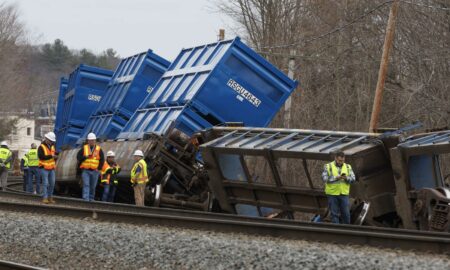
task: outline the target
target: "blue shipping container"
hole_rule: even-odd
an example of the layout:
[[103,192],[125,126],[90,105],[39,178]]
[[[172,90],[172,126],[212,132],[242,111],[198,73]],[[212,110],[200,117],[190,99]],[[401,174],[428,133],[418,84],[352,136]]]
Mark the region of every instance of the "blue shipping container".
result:
[[116,70],[108,86],[106,93],[94,114],[90,117],[89,121],[84,130],[84,133],[79,142],[90,132],[94,132],[98,137],[114,139],[119,133],[145,98],[152,90],[158,81],[169,66],[170,62],[152,52],[152,50],[123,59]]
[[[59,129],[71,130],[71,131],[75,130],[79,131],[79,137],[89,117],[97,107],[114,72],[104,69],[85,65],[81,65],[70,74],[67,89],[64,96],[64,101],[62,119]],[[69,142],[65,135],[61,135],[64,136],[56,139],[60,141],[57,146],[69,145],[67,146],[74,146],[74,144]],[[61,132],[58,131],[58,134],[64,134],[69,131]]]
[[63,126],[72,125],[82,128],[86,123],[89,117],[97,107],[103,95],[112,76],[113,72],[108,70],[84,65],[80,65],[75,71],[70,74],[68,88],[64,97]]
[[[158,108],[176,107],[177,114],[166,115],[164,119],[169,119],[182,129],[186,131],[191,130],[186,134],[191,135],[194,128],[198,123],[207,127],[226,122],[242,122],[247,126],[264,127],[268,125],[289,96],[297,86],[297,82],[292,80],[242,42],[239,37],[231,40],[214,43],[187,49],[183,49],[167,71],[136,112],[118,137],[123,138],[141,138],[144,132],[153,132],[155,122],[146,118],[157,113]],[[161,123],[156,126],[169,126]]]
[[57,108],[55,120],[55,125],[54,129],[56,133],[62,126],[62,118],[64,102],[64,98],[68,85],[68,80],[65,78],[63,76],[60,80],[60,85],[58,99],[57,104]]

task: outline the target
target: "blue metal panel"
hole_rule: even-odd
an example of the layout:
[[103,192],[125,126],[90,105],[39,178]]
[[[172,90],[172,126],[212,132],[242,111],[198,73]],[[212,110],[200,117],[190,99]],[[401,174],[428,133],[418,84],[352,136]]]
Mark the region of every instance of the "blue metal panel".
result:
[[84,65],[80,65],[75,71],[70,74],[67,92],[65,93],[64,100],[63,122],[61,126],[72,125],[82,128],[86,123],[89,117],[97,107],[105,91],[112,74],[112,72],[108,70]]
[[437,171],[440,171],[436,167],[437,162],[434,160],[438,157],[434,155],[418,155],[409,157],[408,163],[409,171],[410,184],[413,189],[430,188],[435,188],[441,186],[438,182],[435,176]]
[[152,52],[152,50],[123,59],[116,70],[108,86],[107,92],[87,124],[82,137],[86,136],[90,132],[94,132],[100,137],[111,139],[117,138],[116,137],[145,98],[152,89],[169,66],[170,62]]
[[74,147],[76,142],[81,135],[83,130],[83,129],[72,126],[65,126],[57,131],[56,133],[57,137],[56,146],[57,151],[61,151],[62,146],[63,147]]
[[[141,124],[129,124],[123,130],[127,137],[141,137],[140,131],[151,129],[139,126],[146,121],[141,121],[143,109],[187,105],[190,112],[198,115],[198,117],[189,117],[189,119],[198,118],[206,120],[210,126],[226,122],[242,122],[247,126],[254,126],[263,127],[268,125],[283,104],[296,87],[298,83],[288,77],[251,49],[241,42],[239,38],[231,40],[214,43],[187,49],[183,49],[171,66],[145,100],[130,121],[136,121]],[[182,126],[183,119],[178,120]]]
[[61,78],[60,81],[59,96],[58,94],[57,108],[55,120],[55,127],[54,129],[56,133],[62,126],[62,119],[64,103],[64,98],[66,91],[68,87],[68,79],[64,78]]

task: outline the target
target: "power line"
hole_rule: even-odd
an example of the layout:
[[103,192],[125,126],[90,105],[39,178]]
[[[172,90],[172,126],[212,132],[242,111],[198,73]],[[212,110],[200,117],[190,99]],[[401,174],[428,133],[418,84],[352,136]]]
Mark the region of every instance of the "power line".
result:
[[379,5],[365,13],[357,17],[350,22],[323,34],[307,40],[301,41],[297,41],[293,43],[287,44],[278,45],[270,46],[265,46],[258,48],[261,49],[282,48],[292,47],[292,46],[309,43],[316,40],[321,39],[329,35],[333,34],[342,30],[352,25],[376,11],[386,5],[393,2],[393,0],[389,0]]

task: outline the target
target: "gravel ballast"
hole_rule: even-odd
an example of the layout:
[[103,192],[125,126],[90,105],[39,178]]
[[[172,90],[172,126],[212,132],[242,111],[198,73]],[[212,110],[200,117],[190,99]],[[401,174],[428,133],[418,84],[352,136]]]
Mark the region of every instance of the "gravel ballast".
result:
[[99,222],[89,219],[64,218],[52,216],[0,211],[0,259],[37,266],[55,269],[351,269],[450,269],[450,259],[445,255],[438,255],[365,247],[338,245],[306,241],[288,240],[269,237],[260,237],[237,234],[210,232],[184,229]]

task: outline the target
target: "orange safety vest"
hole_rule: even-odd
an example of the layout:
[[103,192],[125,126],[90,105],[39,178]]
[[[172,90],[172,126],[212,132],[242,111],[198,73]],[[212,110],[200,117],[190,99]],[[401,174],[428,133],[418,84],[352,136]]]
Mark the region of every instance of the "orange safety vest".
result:
[[100,160],[100,150],[101,150],[100,146],[96,145],[93,152],[91,154],[90,146],[86,143],[83,147],[83,156],[87,159],[83,161],[80,166],[80,169],[98,170],[98,168]]
[[106,171],[110,168],[111,168],[108,163],[109,162],[104,162],[101,173],[102,177],[101,175],[101,183],[104,183],[109,184],[110,182],[111,174],[106,174]]
[[[105,161],[101,172],[101,183],[111,184],[110,183],[110,181],[113,174],[117,174],[119,167],[118,165],[114,168],[112,173],[110,173],[106,174],[106,171],[111,168],[113,168],[107,163],[109,162]],[[116,186],[118,183],[117,177],[115,177],[113,182]]]
[[[39,167],[43,168],[46,170],[54,170],[56,166],[56,163],[54,158],[52,157],[51,159],[45,160],[39,159]],[[44,152],[44,155],[55,155],[55,147],[52,145],[49,150],[46,144],[42,143],[39,147],[43,147],[42,148]]]

